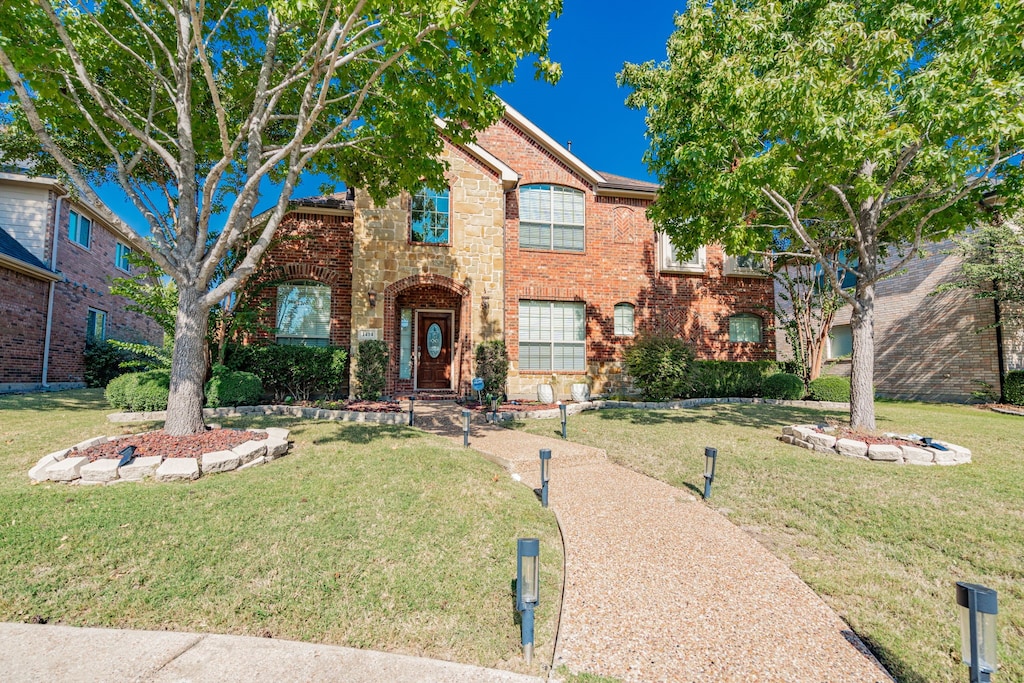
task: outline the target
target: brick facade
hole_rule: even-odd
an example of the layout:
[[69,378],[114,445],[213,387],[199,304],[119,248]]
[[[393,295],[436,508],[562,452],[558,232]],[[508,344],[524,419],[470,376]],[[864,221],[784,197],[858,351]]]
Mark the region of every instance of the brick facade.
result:
[[0,344],[0,388],[8,385],[13,388],[36,384],[40,381],[44,344],[45,323],[49,283],[8,269],[0,267]]

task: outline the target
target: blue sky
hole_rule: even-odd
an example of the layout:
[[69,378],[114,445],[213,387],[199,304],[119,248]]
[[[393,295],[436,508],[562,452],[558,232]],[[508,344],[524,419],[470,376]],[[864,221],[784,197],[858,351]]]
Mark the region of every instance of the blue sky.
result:
[[[563,145],[572,140],[572,152],[594,169],[644,180],[655,180],[646,169],[641,158],[647,147],[643,112],[626,109],[624,101],[628,91],[617,87],[615,77],[625,62],[664,61],[666,54],[666,42],[672,30],[674,13],[685,10],[685,0],[637,0],[627,3],[604,0],[565,0],[562,15],[551,23],[550,56],[564,67],[562,79],[555,87],[534,79],[533,58],[523,60],[514,83],[496,91],[503,99]],[[127,202],[119,188],[111,186],[100,193],[105,202],[143,235],[150,231],[139,213]],[[310,177],[296,187],[295,197],[317,195],[324,178]],[[258,212],[272,205],[274,200],[272,188],[256,207]]]

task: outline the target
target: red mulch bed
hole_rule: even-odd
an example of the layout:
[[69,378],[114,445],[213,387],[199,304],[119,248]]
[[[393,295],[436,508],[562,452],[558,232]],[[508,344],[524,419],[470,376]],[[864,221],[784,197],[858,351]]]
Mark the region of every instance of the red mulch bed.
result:
[[78,454],[89,458],[91,462],[103,458],[113,459],[122,457],[117,453],[128,446],[136,446],[135,457],[161,456],[167,458],[198,458],[204,453],[231,449],[250,440],[261,440],[267,438],[267,434],[234,429],[211,429],[200,434],[174,437],[160,431],[121,437],[114,441],[94,446]]
[[829,434],[839,439],[850,439],[863,442],[869,445],[892,445],[896,446],[905,445],[916,443],[908,440],[890,438],[853,430],[849,427],[837,426],[834,430],[827,432],[818,428],[816,431]]
[[387,401],[347,400],[345,401],[299,401],[293,405],[297,405],[328,410],[345,410],[357,412],[380,413],[395,413],[402,412],[402,407],[398,402]]

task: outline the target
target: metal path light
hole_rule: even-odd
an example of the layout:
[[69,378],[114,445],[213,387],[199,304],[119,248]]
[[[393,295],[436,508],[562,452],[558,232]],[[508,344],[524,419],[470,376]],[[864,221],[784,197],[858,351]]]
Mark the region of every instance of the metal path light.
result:
[[551,449],[540,449],[541,483],[541,501],[544,508],[548,507],[548,486],[550,475],[550,469]]
[[567,440],[567,405],[559,401],[558,404],[560,412],[561,422],[561,435],[563,440]]
[[981,585],[962,582],[956,582],[956,602],[960,608],[961,638],[961,655],[963,663],[969,667],[971,683],[988,683],[991,679],[989,675],[997,670],[996,635],[997,591]]
[[527,664],[531,663],[534,649],[534,610],[539,603],[539,538],[519,538],[517,542],[516,607],[521,614],[522,632],[521,640],[525,659]]
[[414,413],[415,395],[410,393],[409,402],[409,410],[408,423],[409,427],[414,426]]
[[468,447],[469,443],[471,412],[469,409],[463,409],[462,413],[463,421],[463,425],[464,447]]
[[711,486],[714,479],[717,455],[717,449],[710,447],[705,447],[705,460],[704,477],[705,478],[703,499],[709,499],[711,496]]

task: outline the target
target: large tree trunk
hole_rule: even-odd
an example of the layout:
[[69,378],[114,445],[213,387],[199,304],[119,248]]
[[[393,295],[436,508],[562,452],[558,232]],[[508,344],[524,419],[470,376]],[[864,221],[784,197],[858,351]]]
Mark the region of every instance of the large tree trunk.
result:
[[204,396],[203,385],[206,371],[207,355],[206,336],[210,311],[200,303],[200,294],[194,286],[184,286],[179,283],[179,293],[167,415],[164,429],[166,433],[176,436],[196,434],[205,429],[203,414]]
[[851,396],[850,419],[852,428],[856,429],[875,430],[875,420],[873,383],[874,361],[874,311],[875,285],[858,283],[856,291],[856,298],[858,306],[854,307],[851,318],[853,348],[851,367]]

